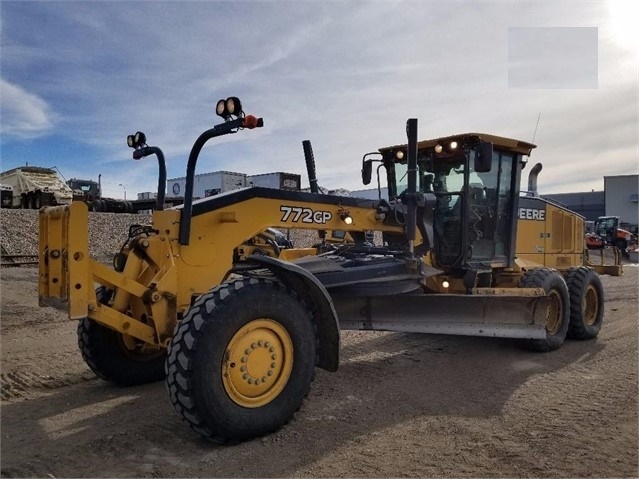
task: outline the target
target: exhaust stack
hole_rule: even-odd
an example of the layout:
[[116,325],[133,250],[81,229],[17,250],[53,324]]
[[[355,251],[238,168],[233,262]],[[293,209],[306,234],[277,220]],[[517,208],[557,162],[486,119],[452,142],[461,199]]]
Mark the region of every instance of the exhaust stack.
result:
[[543,167],[542,163],[536,163],[531,170],[529,174],[528,181],[528,190],[526,196],[538,197],[539,195],[537,189],[537,178]]

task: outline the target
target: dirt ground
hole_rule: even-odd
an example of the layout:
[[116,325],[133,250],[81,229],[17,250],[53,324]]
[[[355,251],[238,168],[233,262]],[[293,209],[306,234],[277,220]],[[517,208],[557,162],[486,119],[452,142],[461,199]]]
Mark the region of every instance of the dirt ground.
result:
[[387,333],[343,332],[342,359],[338,373],[318,371],[312,391],[293,421],[273,435],[234,446],[218,446],[199,439],[174,413],[163,383],[120,389],[95,378],[84,364],[76,344],[76,324],[54,309],[37,307],[36,268],[3,269],[1,275],[1,472],[3,477],[381,477],[638,477],[637,373],[638,369],[638,293],[639,267],[627,266],[623,278],[603,277],[606,294],[605,322],[598,340],[584,342],[568,341],[559,351],[543,354],[525,351],[509,340]]

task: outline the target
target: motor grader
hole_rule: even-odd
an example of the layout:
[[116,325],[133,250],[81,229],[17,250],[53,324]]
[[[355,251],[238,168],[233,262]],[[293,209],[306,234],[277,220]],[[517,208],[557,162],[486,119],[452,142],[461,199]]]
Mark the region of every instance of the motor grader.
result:
[[[584,266],[583,218],[533,195],[520,201],[519,184],[522,170],[534,144],[487,134],[464,134],[417,142],[417,119],[407,120],[407,144],[383,148],[362,160],[362,182],[370,183],[374,163],[386,176],[389,198],[375,200],[253,187],[232,191],[196,201],[192,199],[195,165],[205,143],[215,137],[261,126],[263,120],[244,114],[237,97],[219,101],[216,110],[226,121],[199,135],[188,158],[185,201],[181,206],[154,212],[152,225],[133,232],[113,270],[89,258],[86,204],[43,208],[40,212],[40,260],[39,293],[41,306],[65,300],[70,318],[78,320],[78,341],[85,361],[100,376],[117,384],[132,385],[165,378],[172,406],[195,432],[216,442],[241,441],[268,433],[285,424],[300,406],[310,387],[316,367],[335,372],[339,363],[340,329],[379,330],[514,338],[530,349],[547,352],[559,348],[567,337],[588,339],[596,337],[602,325],[604,304],[603,289],[595,269]],[[233,249],[271,227],[347,231],[355,241],[315,256],[289,249],[287,259],[255,254],[233,262]],[[369,231],[381,232],[382,245],[363,241]]]

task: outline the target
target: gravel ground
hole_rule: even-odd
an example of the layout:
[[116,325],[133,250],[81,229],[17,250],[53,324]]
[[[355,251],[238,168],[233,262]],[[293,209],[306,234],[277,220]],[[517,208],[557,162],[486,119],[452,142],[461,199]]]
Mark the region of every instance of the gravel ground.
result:
[[[87,369],[77,348],[76,324],[58,310],[38,307],[36,268],[9,268],[1,270],[0,443],[2,477],[622,477],[638,477],[637,374],[637,322],[639,267],[627,264],[623,277],[603,277],[607,309],[601,334],[593,341],[567,341],[559,351],[543,354],[525,351],[509,340],[371,332],[342,332],[340,369],[334,374],[319,370],[308,398],[294,420],[274,434],[234,446],[218,446],[201,440],[181,422],[171,406],[163,383],[129,388],[116,388],[98,379]],[[34,237],[35,212],[22,212],[20,223],[26,237]],[[102,242],[136,218],[112,215],[122,225],[104,226]],[[109,247],[100,244],[99,236],[91,251],[96,254],[119,248],[119,240]],[[109,214],[96,214],[91,217],[92,228],[107,221]],[[2,213],[2,245],[8,230]],[[14,246],[24,240],[12,238]]]

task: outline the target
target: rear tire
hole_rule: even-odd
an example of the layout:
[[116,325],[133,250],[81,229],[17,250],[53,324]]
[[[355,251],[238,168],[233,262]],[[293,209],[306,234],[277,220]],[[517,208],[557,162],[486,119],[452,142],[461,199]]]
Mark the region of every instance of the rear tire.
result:
[[39,210],[41,208],[42,204],[42,194],[41,192],[37,192],[33,194],[32,199],[32,205],[33,209]]
[[310,313],[294,292],[271,280],[242,278],[225,283],[198,298],[176,330],[170,345],[166,365],[166,382],[172,405],[193,430],[204,437],[216,442],[243,441],[272,432],[290,420],[301,405],[310,388],[316,362],[316,332]]
[[570,269],[564,273],[570,296],[570,319],[567,337],[582,340],[595,338],[598,334],[603,323],[604,305],[604,293],[601,281],[597,273],[591,268],[581,266]]
[[[132,337],[126,343],[123,335],[88,318],[84,318],[79,321],[77,332],[79,348],[85,361],[89,367],[96,375],[105,380],[121,386],[131,386],[158,381],[164,378],[164,363],[166,356],[166,350],[160,349],[149,351],[142,350],[142,344],[137,351],[128,347],[135,341]],[[106,304],[110,298],[110,293],[103,286],[95,290],[99,303]]]
[[567,286],[565,281],[561,274],[554,270],[546,268],[541,268],[527,271],[521,280],[520,286],[526,288],[543,288],[550,297],[550,303],[547,310],[546,339],[528,339],[523,342],[524,346],[529,349],[535,351],[546,352],[559,349],[565,340],[569,325],[570,319],[570,298]]

